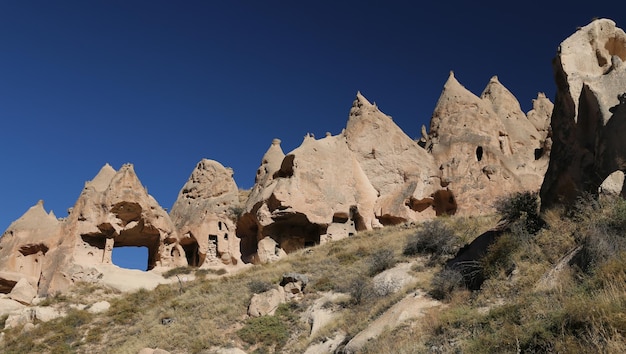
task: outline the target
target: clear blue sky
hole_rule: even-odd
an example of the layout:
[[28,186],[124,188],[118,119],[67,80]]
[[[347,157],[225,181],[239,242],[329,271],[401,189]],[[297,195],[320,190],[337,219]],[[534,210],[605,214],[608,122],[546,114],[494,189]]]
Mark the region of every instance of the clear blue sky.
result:
[[555,98],[551,62],[561,41],[595,17],[609,17],[626,28],[626,4],[599,2],[499,2],[437,1],[424,5],[414,1],[57,1],[2,0],[0,8],[0,232],[40,199],[61,218],[74,203],[85,185],[107,161],[118,170],[123,163],[132,162],[141,181],[163,207],[170,208],[196,163],[202,158],[214,159],[234,169],[239,188],[251,188],[260,159],[275,137],[281,138],[284,152],[297,148],[307,131],[321,137],[327,131],[337,135],[344,126],[357,89],[389,115],[409,136],[419,137],[421,124],[427,124],[450,69],[470,91],[479,95],[493,74],[516,95],[526,112],[538,91]]

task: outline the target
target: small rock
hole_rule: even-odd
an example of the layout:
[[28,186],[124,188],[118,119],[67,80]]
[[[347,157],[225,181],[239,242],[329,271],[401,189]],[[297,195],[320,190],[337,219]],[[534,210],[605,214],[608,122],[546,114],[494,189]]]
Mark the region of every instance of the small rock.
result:
[[109,302],[105,301],[101,301],[93,304],[87,309],[87,311],[93,314],[102,313],[108,311],[109,307],[111,306]]
[[164,325],[168,325],[174,322],[174,319],[169,317],[165,317],[167,318],[162,318],[161,320],[161,324]]

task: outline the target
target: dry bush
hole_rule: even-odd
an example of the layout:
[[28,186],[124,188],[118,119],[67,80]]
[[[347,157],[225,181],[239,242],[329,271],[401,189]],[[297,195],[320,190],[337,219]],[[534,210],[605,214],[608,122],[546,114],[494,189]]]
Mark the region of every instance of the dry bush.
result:
[[460,247],[460,239],[455,235],[454,231],[440,220],[426,221],[418,231],[407,238],[403,251],[403,254],[407,256],[422,255],[429,255],[428,265],[433,266],[444,261],[447,258],[454,255]]
[[385,270],[392,268],[397,262],[393,250],[387,248],[383,248],[376,251],[369,257],[369,261],[368,272],[369,276],[373,276]]
[[508,224],[523,220],[523,227],[531,236],[537,232],[546,225],[540,214],[539,209],[539,197],[538,192],[532,192],[528,191],[517,193],[497,199],[494,206],[502,221]]
[[179,275],[188,274],[192,273],[194,270],[194,268],[189,266],[182,266],[174,268],[168,270],[161,275],[165,278],[168,278]]
[[275,287],[274,285],[268,282],[260,280],[255,279],[248,282],[247,286],[251,293],[256,294],[262,293],[270,290]]
[[441,271],[434,276],[431,283],[431,287],[429,291],[429,295],[438,300],[450,300],[453,292],[460,289],[464,289],[464,282],[463,275],[458,270],[446,268]]

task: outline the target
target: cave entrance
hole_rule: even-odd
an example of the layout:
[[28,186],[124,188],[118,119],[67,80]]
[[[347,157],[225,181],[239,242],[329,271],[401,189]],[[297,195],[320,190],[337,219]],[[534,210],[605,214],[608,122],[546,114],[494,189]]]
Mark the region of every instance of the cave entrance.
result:
[[270,237],[276,241],[281,249],[288,253],[307,247],[311,247],[320,244],[320,235],[327,233],[327,225],[322,225],[311,223],[305,215],[300,213],[296,213],[274,219],[274,223],[267,226],[262,230],[265,237]]
[[483,156],[483,148],[482,146],[478,146],[476,149],[476,157],[478,162],[480,162],[482,160]]
[[120,268],[131,269],[135,269],[145,271],[151,269],[148,264],[148,259],[149,249],[145,246],[118,246],[113,248],[112,253],[112,263]]
[[199,247],[198,248],[198,244],[194,239],[194,242],[186,243],[188,244],[181,245],[185,253],[185,256],[187,260],[187,264],[190,266],[197,267],[199,266],[200,259],[198,251]]

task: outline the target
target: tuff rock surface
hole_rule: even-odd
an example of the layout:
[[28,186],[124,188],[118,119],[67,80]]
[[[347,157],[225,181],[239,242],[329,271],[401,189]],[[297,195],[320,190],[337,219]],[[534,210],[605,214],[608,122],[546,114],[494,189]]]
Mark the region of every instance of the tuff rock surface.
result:
[[530,112],[528,117],[523,113],[517,100],[499,81],[497,77],[492,77],[480,98],[464,88],[451,73],[436,106],[431,121],[429,134],[424,140],[424,145],[427,151],[431,152],[438,165],[442,185],[452,191],[456,197],[457,210],[459,214],[470,215],[484,214],[493,211],[492,203],[498,198],[507,194],[525,190],[538,190],[548,164],[550,143],[547,125],[549,118],[551,103],[541,93],[534,102],[534,109]]
[[494,76],[478,98],[462,86],[451,73],[434,112],[428,133],[424,127],[421,141],[412,140],[386,115],[359,93],[352,104],[346,128],[340,134],[319,139],[307,134],[299,147],[285,155],[280,147],[280,140],[275,139],[264,156],[244,212],[237,225],[237,234],[241,239],[242,259],[247,262],[264,263],[273,261],[285,254],[307,246],[347,237],[359,231],[405,222],[429,219],[438,215],[455,214],[473,215],[493,212],[494,199],[514,192],[539,189],[548,163],[551,145],[549,122],[552,104],[543,94],[539,94],[527,116],[523,113],[517,100]]
[[[553,67],[557,89],[551,125],[553,133],[553,141],[552,158],[541,189],[542,209],[558,203],[569,204],[584,192],[595,194],[605,179],[615,171],[625,171],[626,151],[623,137],[626,132],[626,66],[622,64],[626,57],[626,34],[610,19],[598,19],[579,29],[560,44],[557,55],[553,62]],[[622,188],[621,195],[625,195]]]
[[178,197],[171,210],[170,216],[180,236],[179,242],[184,250],[188,266],[205,267],[219,265],[236,265],[241,263],[241,258],[239,240],[235,235],[235,225],[229,214],[239,204],[238,189],[233,177],[232,169],[226,168],[216,161],[205,159],[199,162],[188,180],[179,193]]
[[[181,192],[174,209],[178,228],[164,209],[147,192],[136,175],[132,165],[126,163],[118,172],[107,163],[92,180],[87,182],[77,201],[66,218],[58,219],[52,212],[47,214],[41,201],[8,227],[0,240],[0,293],[10,293],[21,302],[28,302],[33,288],[39,296],[65,291],[74,282],[100,282],[124,291],[146,288],[150,289],[167,281],[158,274],[120,268],[112,264],[112,254],[117,247],[145,247],[148,251],[146,270],[166,269],[179,266],[219,263],[232,264],[240,263],[238,241],[234,235],[234,224],[224,215],[233,200],[237,201],[237,189],[232,180],[232,172],[212,161],[202,160]],[[213,233],[222,241],[211,244]],[[233,237],[227,242],[230,229]]]

